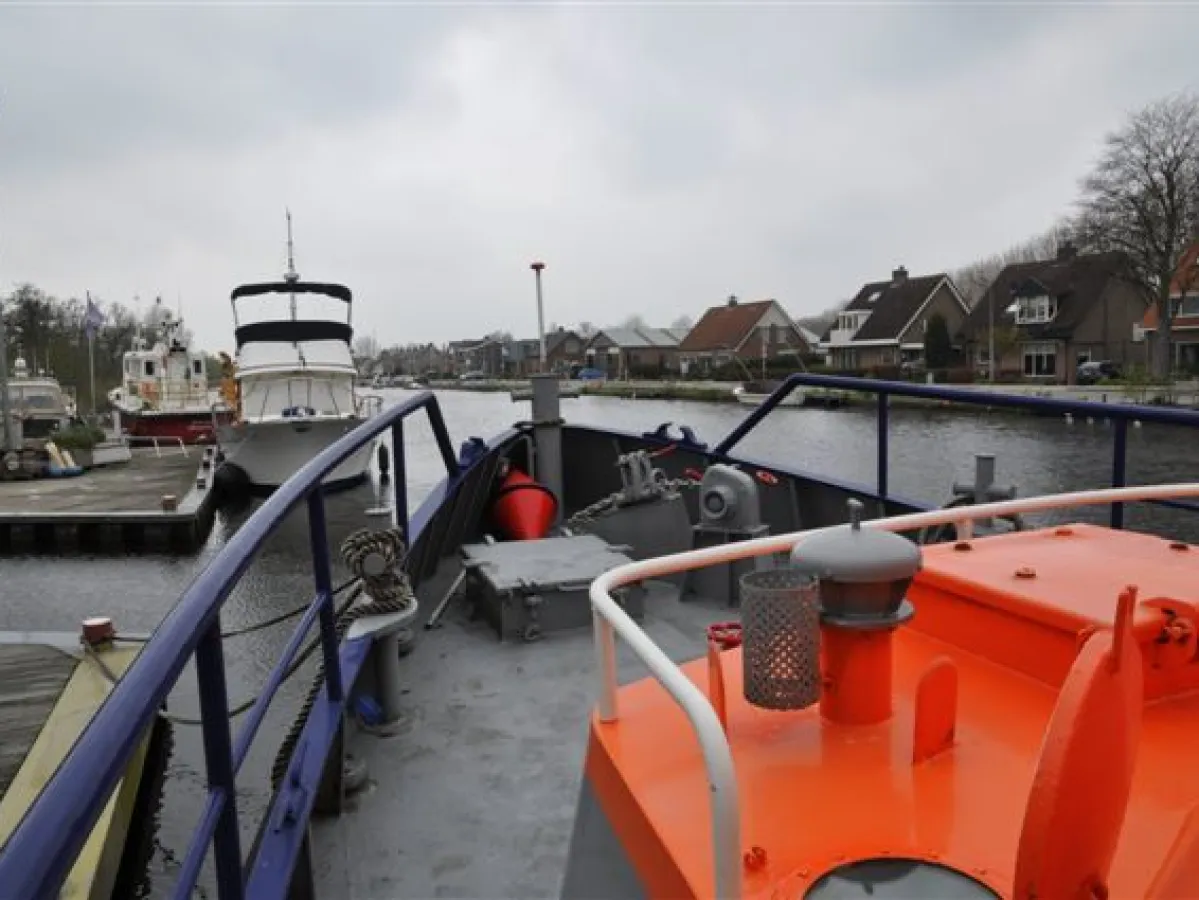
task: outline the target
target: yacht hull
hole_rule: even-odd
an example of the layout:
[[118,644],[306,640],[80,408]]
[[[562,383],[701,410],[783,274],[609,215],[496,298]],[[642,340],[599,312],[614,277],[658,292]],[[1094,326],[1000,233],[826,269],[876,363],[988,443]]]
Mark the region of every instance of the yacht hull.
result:
[[[345,418],[278,420],[244,423],[218,429],[218,441],[226,462],[234,464],[244,470],[252,487],[259,490],[273,490],[281,485],[324,449],[362,423],[363,418]],[[326,488],[349,487],[361,482],[367,475],[377,440],[364,446],[326,476],[323,483]]]

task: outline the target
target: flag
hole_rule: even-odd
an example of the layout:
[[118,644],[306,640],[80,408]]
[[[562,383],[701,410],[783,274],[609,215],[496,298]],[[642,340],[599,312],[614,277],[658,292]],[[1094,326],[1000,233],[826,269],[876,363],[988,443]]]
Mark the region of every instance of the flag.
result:
[[99,308],[91,298],[89,293],[87,296],[87,309],[84,321],[84,329],[89,340],[93,339],[98,328],[102,326],[105,322],[105,317]]

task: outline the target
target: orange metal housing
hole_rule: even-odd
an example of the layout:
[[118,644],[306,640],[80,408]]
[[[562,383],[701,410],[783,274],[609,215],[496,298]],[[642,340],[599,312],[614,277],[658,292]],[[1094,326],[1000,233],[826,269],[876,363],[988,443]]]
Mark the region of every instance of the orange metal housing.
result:
[[[908,591],[916,618],[891,634],[892,713],[877,724],[844,724],[821,715],[820,704],[794,713],[756,709],[742,699],[740,649],[720,653],[725,694],[723,712],[736,769],[745,860],[742,896],[801,898],[821,875],[848,861],[888,855],[939,862],[982,881],[1003,897],[1177,897],[1180,884],[1199,897],[1199,815],[1187,817],[1199,803],[1199,665],[1196,661],[1199,549],[1149,536],[1082,524],[925,548],[924,567]],[[649,896],[710,897],[713,871],[709,793],[697,741],[684,716],[655,680],[648,679],[620,688],[618,721],[608,724],[593,720],[586,775]],[[710,660],[700,659],[683,668],[700,689],[708,690]],[[1116,629],[1117,598],[1123,593],[1127,616]]]

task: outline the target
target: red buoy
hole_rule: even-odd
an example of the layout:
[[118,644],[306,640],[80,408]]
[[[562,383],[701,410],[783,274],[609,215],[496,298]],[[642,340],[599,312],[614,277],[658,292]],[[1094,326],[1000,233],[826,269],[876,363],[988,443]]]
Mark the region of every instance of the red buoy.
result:
[[493,500],[491,510],[493,519],[505,537],[515,540],[533,540],[543,538],[548,534],[557,512],[558,502],[552,491],[532,479],[525,473],[515,468],[510,468]]

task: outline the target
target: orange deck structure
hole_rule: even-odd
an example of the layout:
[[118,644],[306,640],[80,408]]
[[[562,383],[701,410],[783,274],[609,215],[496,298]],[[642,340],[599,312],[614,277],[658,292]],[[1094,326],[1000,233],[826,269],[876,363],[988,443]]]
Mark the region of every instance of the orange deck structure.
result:
[[[1199,548],[1142,534],[1078,524],[924,548],[923,567],[907,591],[916,616],[889,635],[884,648],[831,646],[822,635],[822,702],[802,710],[781,712],[757,708],[743,700],[741,650],[720,652],[723,710],[741,800],[742,896],[802,898],[823,874],[852,860],[891,857],[935,862],[968,875],[1004,898],[1199,897],[1199,803],[1199,662],[1196,651],[1199,599]],[[586,775],[649,896],[711,897],[713,875],[710,796],[697,738],[682,712],[654,679],[646,679],[619,689],[620,719],[610,724],[593,719]],[[708,661],[699,659],[682,667],[690,679],[711,696]],[[877,702],[884,691],[883,719],[873,724],[844,724]]]

